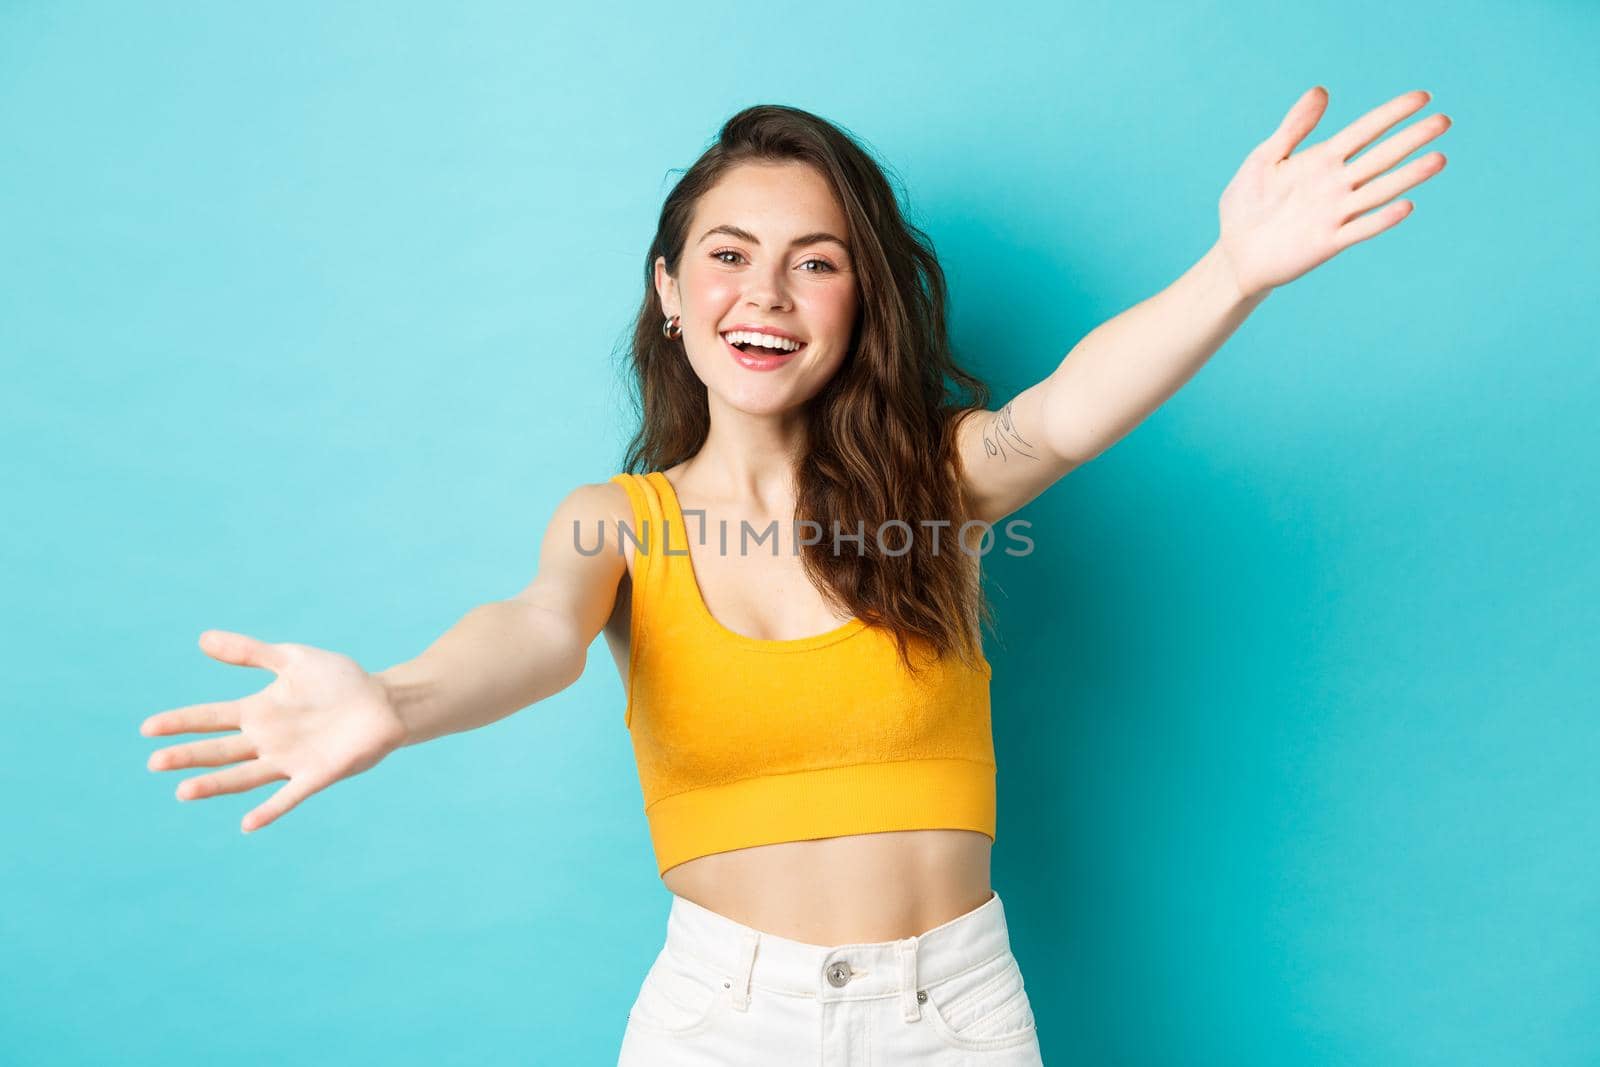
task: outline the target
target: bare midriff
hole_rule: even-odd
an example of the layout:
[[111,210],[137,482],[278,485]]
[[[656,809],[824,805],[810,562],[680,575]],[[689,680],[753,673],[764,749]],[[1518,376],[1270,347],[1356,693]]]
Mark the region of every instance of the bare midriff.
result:
[[704,856],[681,863],[664,872],[661,879],[669,891],[743,925],[791,940],[823,946],[890,941],[919,935],[977,908],[990,899],[990,838],[969,830],[927,829],[875,833],[757,846]]

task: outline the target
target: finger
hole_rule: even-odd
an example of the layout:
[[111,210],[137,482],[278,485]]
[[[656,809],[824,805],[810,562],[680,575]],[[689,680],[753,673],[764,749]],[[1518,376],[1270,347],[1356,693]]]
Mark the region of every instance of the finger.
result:
[[224,794],[242,792],[287,776],[258,758],[238,766],[185,780],[177,786],[176,795],[179,800],[192,800]]
[[1395,171],[1365,185],[1350,195],[1346,202],[1347,208],[1343,221],[1347,221],[1391,200],[1402,193],[1428,179],[1443,169],[1446,159],[1442,153],[1433,152]]
[[321,786],[302,776],[291,780],[277,791],[265,802],[247,814],[241,822],[241,831],[248,833],[272,822],[296,806],[306,797],[317,791]]
[[149,736],[191,732],[212,732],[238,728],[243,700],[202,703],[165,711],[153,715],[144,720],[140,728],[141,734]]
[[193,766],[218,766],[254,758],[257,754],[254,746],[245,734],[237,734],[224,738],[194,742],[155,751],[149,758],[148,765],[151,770],[165,770],[180,769]]
[[1401,95],[1370,111],[1327,140],[1327,147],[1342,161],[1347,160],[1398,122],[1426,105],[1431,98],[1427,92],[1419,90]]
[[282,651],[276,645],[239,633],[220,630],[207,630],[200,635],[199,646],[207,655],[226,663],[278,671],[282,664]]
[[1451,121],[1447,115],[1438,114],[1415,123],[1374,146],[1347,165],[1345,174],[1352,188],[1359,187],[1378,175],[1388,170],[1418,148],[1440,135],[1451,126]]
[[1414,205],[1410,200],[1401,200],[1346,223],[1336,231],[1336,248],[1340,251],[1390,228],[1409,215]]
[[1277,129],[1259,148],[1269,162],[1277,162],[1289,156],[1320,120],[1325,112],[1328,101],[1327,90],[1320,85],[1305,92],[1289,110]]

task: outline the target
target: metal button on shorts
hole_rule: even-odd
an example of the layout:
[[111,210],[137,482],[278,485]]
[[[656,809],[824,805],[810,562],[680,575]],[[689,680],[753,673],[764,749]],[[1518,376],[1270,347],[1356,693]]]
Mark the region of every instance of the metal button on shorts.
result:
[[842,987],[850,981],[852,972],[847,962],[843,961],[838,961],[829,966],[827,973],[827,979],[831,985],[837,988]]

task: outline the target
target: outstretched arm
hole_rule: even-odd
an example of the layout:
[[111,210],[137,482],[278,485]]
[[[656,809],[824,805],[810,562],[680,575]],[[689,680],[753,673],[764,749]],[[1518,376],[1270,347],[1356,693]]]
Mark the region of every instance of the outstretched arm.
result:
[[162,748],[148,757],[149,770],[223,767],[182,781],[175,792],[181,801],[245,792],[274,781],[288,780],[243,817],[240,828],[247,833],[273,822],[313,794],[376,765],[399,747],[486,725],[564,689],[583,673],[587,648],[609,617],[626,564],[620,548],[579,549],[595,540],[590,531],[604,522],[604,539],[630,512],[624,491],[613,483],[579,486],[557,508],[541,547],[538,575],[519,595],[476,607],[416,658],[372,675],[349,656],[303,644],[265,642],[245,634],[211,630],[201,636],[201,649],[221,662],[270,670],[277,676],[265,689],[240,699],[192,705],[156,713],[140,724],[144,736],[234,732]]
[[1351,157],[1430,101],[1426,92],[1406,93],[1375,109],[1326,140],[1294,152],[1325,113],[1328,97],[1318,86],[1300,97],[1271,136],[1251,151],[1220,197],[1218,239],[1193,266],[1166,288],[1097,327],[1083,338],[1048,377],[1019,394],[999,411],[974,413],[960,426],[959,443],[968,496],[975,504],[975,517],[994,522],[1027,503],[1069,471],[1109,449],[1187,383],[1273,289],[1294,280],[1349,247],[1391,228],[1411,212],[1412,202],[1394,198],[1440,171],[1446,158],[1435,151],[1391,172],[1402,159],[1450,127],[1444,114],[1408,126],[1352,161]]
[[[628,507],[624,490],[612,483],[598,483],[574,489],[559,505],[544,534],[536,576],[524,590],[510,598],[477,606],[416,658],[376,673],[405,729],[402,744],[414,744],[487,725],[567,688],[584,673],[588,648],[610,617],[626,563],[610,536]],[[593,541],[598,549],[581,549]]]

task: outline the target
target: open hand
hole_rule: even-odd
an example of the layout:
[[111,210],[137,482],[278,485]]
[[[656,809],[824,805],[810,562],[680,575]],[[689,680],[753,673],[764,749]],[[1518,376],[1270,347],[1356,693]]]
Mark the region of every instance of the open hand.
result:
[[158,750],[147,760],[150,771],[233,764],[225,770],[188,778],[177,786],[176,797],[185,800],[246,791],[281,778],[289,781],[243,818],[240,828],[246,833],[274,821],[308,796],[344,778],[366,770],[404,743],[405,727],[391,705],[386,688],[350,657],[305,645],[267,643],[242,634],[213,630],[201,634],[200,647],[206,654],[222,662],[272,670],[278,677],[261,691],[237,700],[192,705],[154,714],[140,725],[145,736],[238,730],[218,739],[192,741]]
[[1441,171],[1446,161],[1442,153],[1434,151],[1394,171],[1389,169],[1449,128],[1452,120],[1440,113],[1393,134],[1352,162],[1350,158],[1432,99],[1425,91],[1408,92],[1372,110],[1327,139],[1291,154],[1323,116],[1329,97],[1320,85],[1303,94],[1271,137],[1252,150],[1221,196],[1219,245],[1234,272],[1242,296],[1249,297],[1294,280],[1348,247],[1394,226],[1412,211],[1412,201],[1393,199]]

